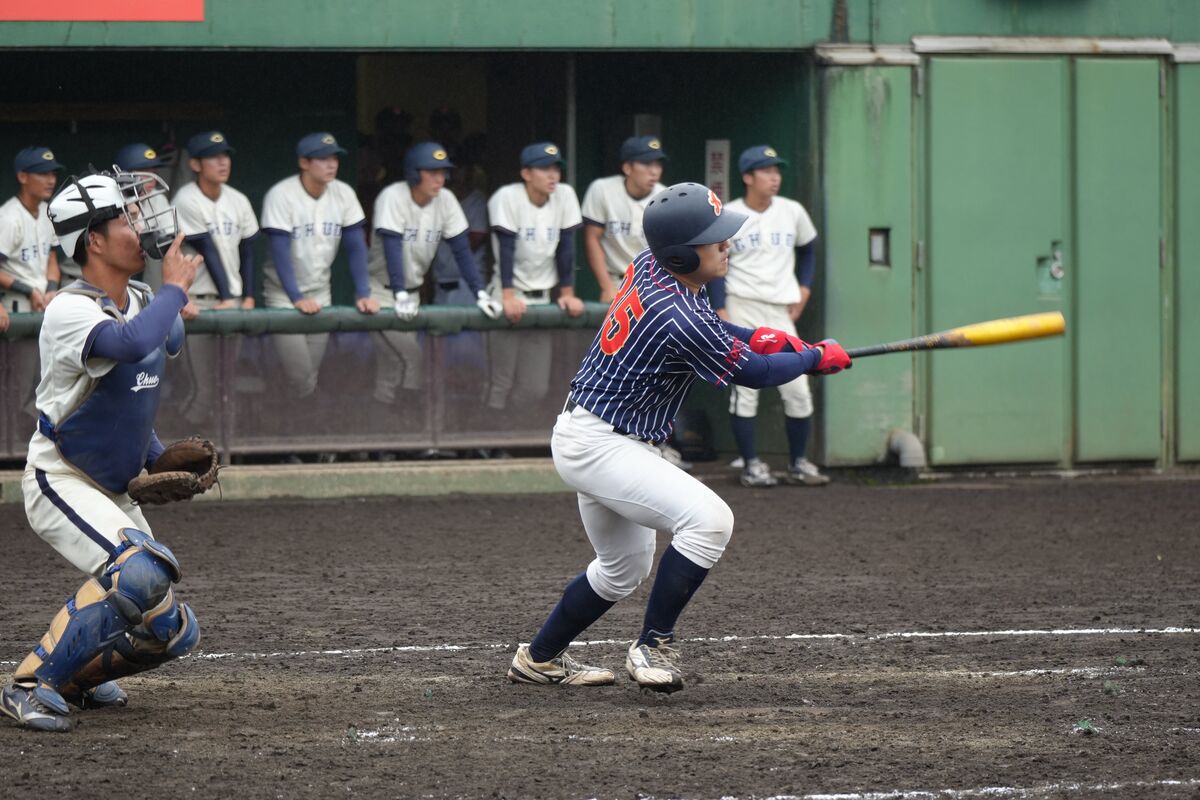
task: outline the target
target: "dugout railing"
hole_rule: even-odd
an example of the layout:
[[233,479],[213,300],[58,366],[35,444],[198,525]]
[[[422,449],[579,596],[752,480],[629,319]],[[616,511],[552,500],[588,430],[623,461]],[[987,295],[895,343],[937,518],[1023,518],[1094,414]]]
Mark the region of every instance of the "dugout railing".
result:
[[[163,441],[197,433],[215,441],[226,463],[232,455],[285,453],[460,450],[548,446],[553,419],[562,407],[569,384],[608,307],[590,302],[583,316],[572,319],[556,306],[530,306],[519,324],[487,319],[475,307],[425,306],[414,321],[401,321],[386,308],[377,315],[364,315],[349,307],[330,307],[311,317],[289,310],[237,310],[205,312],[188,323],[185,352],[168,362],[156,428]],[[35,423],[34,395],[39,372],[37,340],[42,314],[12,314],[10,329],[0,335],[0,460],[23,461]],[[292,395],[273,337],[329,334],[315,393],[306,399]],[[498,363],[504,361],[501,351],[516,365],[513,386],[506,394]],[[381,402],[388,383],[397,385],[392,403]],[[522,351],[536,342],[535,357],[522,358]],[[504,409],[494,408],[498,397],[505,397]]]

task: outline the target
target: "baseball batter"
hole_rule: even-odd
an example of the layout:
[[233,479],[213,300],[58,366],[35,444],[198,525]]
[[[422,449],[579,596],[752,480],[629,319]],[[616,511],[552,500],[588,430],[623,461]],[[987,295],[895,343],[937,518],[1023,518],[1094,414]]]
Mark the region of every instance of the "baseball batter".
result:
[[61,276],[54,248],[59,245],[47,213],[47,205],[57,184],[57,171],[62,169],[51,151],[44,147],[28,147],[19,152],[13,162],[19,187],[17,195],[0,206],[0,303],[6,312],[43,311],[59,288]]
[[665,188],[660,182],[666,155],[658,138],[651,136],[627,138],[620,148],[621,174],[600,178],[592,182],[585,193],[581,211],[584,222],[585,250],[589,265],[599,285],[601,303],[611,303],[630,263],[647,246],[642,227],[642,218],[646,207],[655,196]]
[[[264,300],[267,308],[293,308],[312,316],[332,302],[331,267],[340,245],[346,250],[356,295],[356,308],[363,314],[377,314],[380,302],[371,296],[368,274],[365,215],[352,187],[337,179],[339,156],[347,153],[330,133],[320,132],[306,135],[298,142],[296,150],[300,172],[279,182],[268,191],[262,208],[262,228],[268,233],[271,262],[265,270]],[[271,337],[280,358],[293,398],[310,398],[316,390],[319,370],[328,342],[328,333],[277,335]]]
[[[558,146],[548,141],[525,146],[520,155],[522,181],[499,188],[487,203],[497,268],[491,284],[493,298],[501,302],[505,316],[514,324],[522,318],[528,304],[549,304],[553,288],[558,287],[557,304],[571,316],[581,316],[585,307],[574,291],[574,231],[583,223],[575,190],[561,181],[562,158]],[[548,392],[553,336],[549,331],[494,331],[489,339],[491,372],[487,406],[494,410],[534,406]]]
[[643,222],[649,246],[632,264],[603,325],[574,379],[552,436],[552,454],[560,477],[577,491],[581,518],[596,557],[570,584],[531,644],[519,647],[507,676],[516,683],[602,685],[615,681],[613,670],[580,664],[565,652],[570,642],[621,599],[631,594],[652,571],[656,530],[670,531],[673,539],[659,563],[641,631],[627,652],[626,671],[642,688],[669,693],[684,687],[674,632],[679,615],[722,554],[732,533],[733,515],[726,503],[703,483],[667,463],[652,443],[665,439],[687,391],[697,376],[717,386],[736,384],[758,388],[786,383],[807,372],[833,373],[850,366],[850,358],[833,339],[813,347],[779,330],[743,328],[721,320],[710,306],[705,285],[726,273],[730,239],[747,218],[726,210],[713,192],[695,183],[670,186],[648,205]]
[[[498,317],[503,308],[485,289],[472,254],[468,234],[468,222],[455,195],[444,190],[449,170],[454,166],[441,144],[425,141],[410,148],[404,159],[405,180],[386,187],[376,199],[373,217],[374,233],[369,264],[372,296],[384,307],[392,307],[398,319],[415,319],[420,307],[420,289],[435,260],[440,242],[445,241],[452,250],[460,275],[467,283],[480,310],[492,319]],[[376,401],[389,406],[395,402],[398,387],[414,392],[423,385],[423,356],[416,332],[381,331],[374,394]]]
[[[787,164],[770,145],[759,145],[744,150],[738,161],[746,196],[728,203],[728,209],[747,215],[747,222],[731,241],[728,276],[712,286],[713,304],[722,318],[741,326],[767,326],[792,332],[809,299],[815,266],[814,247],[818,235],[805,208],[796,201],[778,196],[781,184],[781,165]],[[800,485],[823,485],[829,481],[805,456],[814,407],[807,376],[802,374],[793,382],[780,386],[789,450],[788,483]],[[778,484],[768,465],[757,457],[754,423],[758,408],[758,390],[734,385],[730,401],[730,421],[742,463],[741,483],[746,486],[767,487]]]
[[65,288],[48,306],[40,333],[41,380],[37,390],[38,427],[30,443],[22,485],[28,521],[36,533],[89,578],[57,614],[40,643],[18,666],[12,683],[0,691],[0,710],[23,726],[42,731],[64,731],[72,727],[69,704],[81,707],[125,705],[127,697],[114,681],[184,655],[198,643],[199,628],[190,607],[176,601],[171,586],[180,580],[180,566],[169,548],[155,540],[142,512],[129,498],[125,487],[164,450],[153,429],[166,357],[177,355],[184,344],[180,312],[200,259],[180,253],[181,234],[164,256],[164,289],[156,296],[130,277],[143,269],[147,242],[173,234],[175,224],[141,203],[143,175],[74,177],[48,204],[58,239],[83,270],[84,279]]

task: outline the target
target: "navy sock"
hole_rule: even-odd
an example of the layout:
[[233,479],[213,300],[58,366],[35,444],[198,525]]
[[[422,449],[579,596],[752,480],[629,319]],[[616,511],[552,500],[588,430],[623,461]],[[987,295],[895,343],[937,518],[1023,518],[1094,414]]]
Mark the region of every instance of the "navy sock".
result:
[[568,584],[561,598],[530,645],[530,657],[536,662],[544,662],[556,657],[567,648],[573,639],[597,620],[614,605],[616,601],[606,601],[591,588],[585,570]]
[[790,464],[805,457],[807,443],[811,429],[812,416],[801,418],[785,417],[785,423],[786,433],[789,445]]
[[757,457],[755,442],[755,419],[751,417],[742,417],[735,415],[730,415],[731,426],[734,438],[740,455],[747,464]]
[[669,545],[660,561],[656,577],[650,595],[645,616],[643,630],[637,644],[653,643],[652,638],[673,635],[675,625],[679,616],[710,570],[695,564]]

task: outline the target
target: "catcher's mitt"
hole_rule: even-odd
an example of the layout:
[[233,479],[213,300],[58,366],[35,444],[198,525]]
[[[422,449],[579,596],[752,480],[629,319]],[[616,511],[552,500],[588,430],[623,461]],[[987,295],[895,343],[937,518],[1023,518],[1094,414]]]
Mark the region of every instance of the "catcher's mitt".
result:
[[129,482],[127,490],[131,499],[140,504],[163,504],[168,502],[187,500],[209,489],[216,483],[219,466],[217,452],[211,442],[197,437],[189,437],[169,445],[150,467],[148,472],[143,472]]

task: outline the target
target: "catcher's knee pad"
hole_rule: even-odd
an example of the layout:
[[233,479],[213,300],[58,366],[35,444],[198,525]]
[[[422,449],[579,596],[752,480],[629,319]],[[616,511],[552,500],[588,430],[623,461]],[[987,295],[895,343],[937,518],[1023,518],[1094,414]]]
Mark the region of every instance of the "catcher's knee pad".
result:
[[714,493],[709,492],[708,497],[698,496],[685,519],[681,520],[674,533],[672,544],[678,551],[700,566],[710,568],[719,560],[732,535],[734,516],[729,506]]
[[633,593],[650,574],[653,568],[655,547],[655,542],[651,537],[645,547],[635,552],[626,553],[616,558],[610,558],[603,561],[599,558],[594,559],[587,568],[589,582],[596,593],[606,600],[615,602]]
[[179,564],[170,549],[139,530],[125,529],[120,532],[121,543],[101,577],[88,580],[56,615],[40,644],[17,669],[16,680],[33,680],[51,687],[72,702],[77,702],[84,690],[122,676],[145,670],[188,652],[199,641],[199,628],[189,607],[176,603],[171,586],[180,579]]

